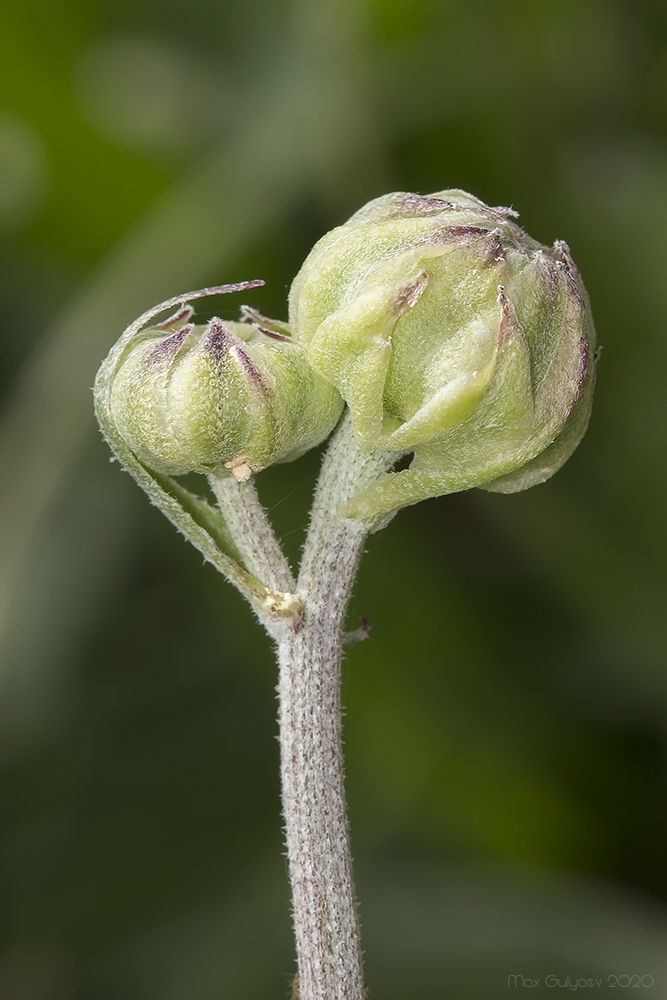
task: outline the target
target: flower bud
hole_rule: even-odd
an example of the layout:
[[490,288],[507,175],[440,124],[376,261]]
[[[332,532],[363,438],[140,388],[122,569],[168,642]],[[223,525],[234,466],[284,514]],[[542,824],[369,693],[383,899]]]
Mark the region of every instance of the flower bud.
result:
[[277,461],[290,461],[325,439],[335,424],[344,405],[336,389],[311,369],[304,350],[283,332],[285,328],[245,309],[245,322],[224,322],[216,316],[205,327],[177,321],[138,332],[125,348],[109,389],[110,416],[120,436],[143,463],[156,471],[172,475],[219,472],[227,468],[239,481]]
[[293,283],[290,295],[290,324],[295,338],[307,351],[312,366],[339,390],[351,410],[356,438],[361,447],[414,452],[410,468],[386,475],[341,509],[343,515],[369,520],[424,498],[475,487],[511,493],[548,479],[573,452],[587,426],[592,394],[594,330],[586,292],[565,244],[558,242],[550,249],[529,238],[512,220],[513,210],[489,207],[464,191],[451,190],[424,197],[398,192],[371,202],[316,244]]

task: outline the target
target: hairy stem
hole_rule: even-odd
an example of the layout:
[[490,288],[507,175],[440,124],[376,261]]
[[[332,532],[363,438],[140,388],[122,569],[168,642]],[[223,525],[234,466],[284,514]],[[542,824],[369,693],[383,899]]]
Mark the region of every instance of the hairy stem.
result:
[[380,452],[366,455],[357,447],[347,416],[334,436],[323,465],[315,499],[297,590],[304,607],[303,627],[297,632],[285,630],[279,644],[280,680],[279,684],[281,761],[283,804],[298,960],[300,1000],[364,1000],[365,992],[343,779],[340,678],[344,616],[369,525],[336,516],[337,508],[391,467],[399,455]]
[[210,474],[208,478],[228,527],[247,569],[266,586],[278,591],[291,592],[296,588],[293,575],[264,509],[261,505],[253,481],[237,482],[233,476]]

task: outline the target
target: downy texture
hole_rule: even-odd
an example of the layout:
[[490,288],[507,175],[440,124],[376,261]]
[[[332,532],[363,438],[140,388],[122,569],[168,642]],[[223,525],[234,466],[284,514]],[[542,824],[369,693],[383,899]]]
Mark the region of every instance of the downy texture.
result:
[[317,243],[294,281],[290,295],[290,328],[297,342],[306,349],[312,367],[341,393],[351,410],[358,444],[365,450],[380,448],[414,453],[409,468],[384,476],[339,510],[342,515],[370,521],[425,498],[479,486],[492,491],[512,493],[546,480],[565,462],[580,441],[589,418],[594,378],[594,331],[587,293],[565,243],[544,247],[517,227],[512,209],[490,207],[461,190],[449,190],[426,196],[397,192],[372,201]]
[[109,392],[109,413],[116,430],[140,461],[157,472],[169,474],[224,472],[225,468],[241,480],[277,461],[292,461],[325,438],[334,426],[344,405],[336,389],[312,369],[304,351],[273,323],[245,308],[245,322],[230,322],[214,317],[205,327],[179,321],[140,331],[127,345],[116,366]]

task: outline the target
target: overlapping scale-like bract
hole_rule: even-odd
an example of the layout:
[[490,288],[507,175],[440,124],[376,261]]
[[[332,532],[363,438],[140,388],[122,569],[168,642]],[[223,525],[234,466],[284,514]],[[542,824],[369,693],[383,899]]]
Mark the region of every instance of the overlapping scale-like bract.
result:
[[372,521],[396,508],[433,496],[481,486],[488,490],[513,493],[548,479],[567,459],[580,440],[588,423],[594,378],[594,330],[586,290],[564,242],[548,248],[534,241],[513,221],[514,211],[490,207],[463,191],[451,190],[424,197],[400,192],[374,200],[316,244],[293,283],[290,295],[290,328],[316,371],[339,390],[351,410],[357,440],[362,448],[412,451],[410,468],[384,476],[343,508],[340,513]]
[[245,322],[231,322],[213,318],[205,327],[182,322],[145,329],[128,343],[113,375],[109,396],[110,416],[118,433],[136,456],[151,469],[170,475],[231,471],[239,481],[275,462],[293,460],[325,438],[332,430],[344,405],[336,389],[312,368],[302,347],[280,331],[281,323],[265,328],[247,308]]

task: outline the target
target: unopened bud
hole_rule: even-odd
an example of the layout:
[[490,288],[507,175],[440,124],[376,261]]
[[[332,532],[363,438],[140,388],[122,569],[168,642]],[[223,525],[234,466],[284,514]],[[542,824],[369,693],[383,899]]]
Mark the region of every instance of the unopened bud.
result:
[[310,367],[305,351],[281,330],[281,324],[261,325],[259,316],[246,308],[244,322],[232,322],[214,318],[204,327],[181,321],[190,317],[183,314],[174,322],[140,331],[127,346],[113,376],[109,396],[110,416],[118,432],[136,456],[151,469],[172,475],[219,472],[228,469],[239,481],[275,462],[293,460],[325,438],[334,426],[344,405],[336,389]]
[[351,410],[356,437],[362,448],[412,451],[414,456],[409,468],[383,477],[343,508],[340,513],[368,520],[424,498],[478,486],[506,493],[524,489],[551,476],[575,449],[587,426],[592,394],[594,330],[586,291],[564,243],[543,247],[512,222],[513,210],[489,207],[464,191],[452,190],[425,197],[397,192],[371,202],[316,244],[293,284],[290,296],[290,324],[295,338],[307,351],[313,367],[339,390]]

